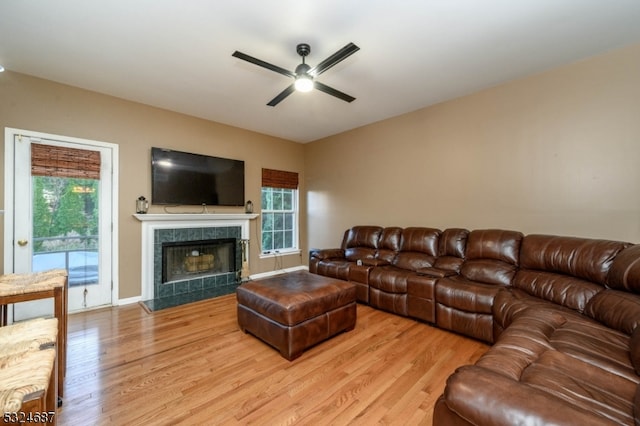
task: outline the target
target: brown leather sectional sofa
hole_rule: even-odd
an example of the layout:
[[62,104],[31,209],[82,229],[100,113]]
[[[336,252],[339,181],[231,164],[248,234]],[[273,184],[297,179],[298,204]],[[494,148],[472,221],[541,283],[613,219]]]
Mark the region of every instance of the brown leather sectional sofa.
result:
[[340,249],[311,249],[309,263],[310,272],[356,283],[358,301],[389,312],[410,317],[492,344],[492,348],[473,365],[461,367],[448,379],[445,391],[434,408],[434,425],[640,425],[640,246],[623,242],[548,235],[524,235],[518,231],[415,228],[356,226],[346,231]]

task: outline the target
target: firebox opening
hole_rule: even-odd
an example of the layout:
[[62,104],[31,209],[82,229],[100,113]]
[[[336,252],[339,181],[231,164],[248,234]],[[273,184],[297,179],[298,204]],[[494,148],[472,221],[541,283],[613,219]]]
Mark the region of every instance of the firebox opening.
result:
[[172,242],[162,243],[162,283],[184,280],[236,271],[235,259],[236,255],[236,238],[221,239],[190,241]]

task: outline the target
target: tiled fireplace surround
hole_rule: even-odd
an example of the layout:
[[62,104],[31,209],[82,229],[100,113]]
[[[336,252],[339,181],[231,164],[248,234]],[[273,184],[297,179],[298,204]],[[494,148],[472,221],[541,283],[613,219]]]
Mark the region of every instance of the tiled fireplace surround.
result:
[[[239,273],[241,269],[242,248],[241,239],[241,228],[237,226],[221,226],[217,227],[201,227],[174,229],[155,229],[154,234],[154,298],[162,298],[175,297],[183,294],[212,288],[236,285],[239,280]],[[162,244],[167,243],[210,240],[228,238],[237,239],[236,248],[235,271],[173,282],[162,283]]]
[[[242,266],[242,240],[249,239],[249,220],[258,216],[253,214],[140,214],[134,216],[142,222],[142,301],[153,310],[233,292],[239,283],[240,270]],[[236,263],[238,272],[231,272],[166,283],[162,283],[162,242],[176,242],[210,240],[220,238],[238,238],[236,249]]]

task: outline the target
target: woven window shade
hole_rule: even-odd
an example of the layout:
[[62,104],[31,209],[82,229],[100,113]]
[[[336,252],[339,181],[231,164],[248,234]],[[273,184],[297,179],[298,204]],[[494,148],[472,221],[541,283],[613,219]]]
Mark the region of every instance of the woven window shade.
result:
[[282,188],[289,189],[298,189],[298,173],[268,169],[262,168],[262,187]]
[[95,179],[100,180],[100,167],[101,161],[100,152],[81,149],[63,147],[32,143],[31,146],[31,174],[34,176],[44,176],[74,178]]

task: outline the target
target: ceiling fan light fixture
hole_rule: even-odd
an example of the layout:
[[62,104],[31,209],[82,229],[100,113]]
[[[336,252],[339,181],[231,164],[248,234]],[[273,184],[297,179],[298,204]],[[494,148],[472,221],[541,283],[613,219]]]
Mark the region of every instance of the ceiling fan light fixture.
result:
[[314,83],[311,77],[306,74],[301,75],[297,76],[294,85],[296,90],[300,92],[308,92],[314,89]]
[[297,66],[294,73],[288,70],[253,57],[238,51],[235,51],[232,56],[278,73],[294,79],[294,83],[288,86],[268,103],[267,106],[274,107],[290,95],[295,91],[306,92],[316,89],[329,95],[333,96],[346,102],[353,102],[355,98],[315,80],[316,77],[354,53],[360,49],[354,43],[349,43],[341,49],[321,62],[313,68],[305,63],[305,57],[309,55],[311,49],[309,45],[305,43],[297,44],[296,51],[302,58],[302,63]]

